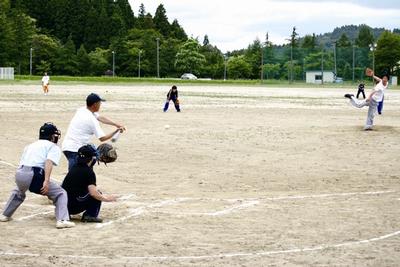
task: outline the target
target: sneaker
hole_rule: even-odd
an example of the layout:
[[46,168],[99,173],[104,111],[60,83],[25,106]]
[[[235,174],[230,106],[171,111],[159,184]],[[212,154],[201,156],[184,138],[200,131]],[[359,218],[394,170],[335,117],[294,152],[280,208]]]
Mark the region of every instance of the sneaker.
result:
[[57,221],[56,226],[57,229],[67,228],[71,228],[75,226],[75,223],[69,221],[63,220],[59,221]]
[[352,94],[345,94],[344,97],[351,99],[351,98],[355,96]]
[[2,214],[0,216],[0,222],[7,222],[11,220],[13,218],[9,217],[6,216]]
[[81,219],[82,222],[95,223],[101,223],[104,221],[101,218],[89,216],[90,215],[83,215]]
[[365,126],[364,129],[366,131],[372,131],[373,130],[372,126]]

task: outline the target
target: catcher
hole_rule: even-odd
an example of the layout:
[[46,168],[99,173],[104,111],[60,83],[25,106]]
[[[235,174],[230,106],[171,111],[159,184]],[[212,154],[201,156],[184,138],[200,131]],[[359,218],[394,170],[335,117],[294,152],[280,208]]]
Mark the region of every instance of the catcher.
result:
[[84,212],[81,218],[81,222],[93,222],[98,223],[102,222],[102,219],[98,217],[102,202],[112,202],[116,201],[116,197],[112,195],[104,195],[98,190],[96,182],[96,176],[93,170],[94,165],[99,159],[104,161],[105,160],[109,162],[115,161],[117,155],[111,145],[105,144],[99,146],[100,150],[100,157],[98,156],[99,152],[93,145],[89,144],[81,147],[78,151],[78,157],[77,164],[73,166],[64,179],[62,186],[68,194],[68,210],[70,214],[77,214]]
[[177,88],[174,84],[171,89],[169,91],[167,95],[167,99],[165,104],[164,107],[163,111],[165,112],[167,111],[169,106],[169,102],[172,100],[174,102],[175,108],[177,112],[180,112],[180,107],[179,105],[178,92]]
[[377,110],[378,103],[382,101],[384,96],[384,93],[388,86],[389,74],[384,74],[382,78],[380,78],[374,75],[374,71],[368,68],[366,70],[366,75],[374,78],[377,82],[373,91],[369,95],[366,100],[359,100],[355,98],[353,94],[345,94],[345,97],[350,99],[350,103],[357,108],[361,108],[365,106],[369,106],[367,118],[364,130],[372,130],[374,117]]

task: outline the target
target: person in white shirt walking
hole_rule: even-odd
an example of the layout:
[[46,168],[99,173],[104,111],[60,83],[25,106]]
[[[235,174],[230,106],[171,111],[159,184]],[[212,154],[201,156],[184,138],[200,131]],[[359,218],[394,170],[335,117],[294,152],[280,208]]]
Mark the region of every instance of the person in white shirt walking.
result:
[[49,84],[50,78],[47,73],[48,72],[45,72],[43,77],[42,78],[42,88],[45,95],[47,95],[49,91]]
[[382,78],[377,77],[371,69],[367,69],[366,72],[367,75],[372,77],[378,82],[375,86],[373,91],[369,95],[367,99],[363,100],[359,100],[351,94],[345,94],[345,97],[350,99],[350,103],[355,107],[360,108],[367,106],[369,107],[368,112],[367,118],[364,130],[372,130],[374,117],[377,110],[378,103],[382,101],[384,96],[385,91],[388,86],[389,74],[384,74]]
[[[126,130],[124,126],[113,121],[103,116],[99,116],[99,112],[101,104],[105,100],[95,93],[92,93],[86,97],[86,107],[82,107],[77,110],[69,125],[67,132],[62,144],[62,150],[68,161],[68,171],[77,163],[78,151],[80,147],[90,143],[90,138],[94,135],[102,142],[106,141],[112,138],[113,135],[118,132],[123,132]],[[115,130],[106,135],[100,126],[100,122],[116,127]]]
[[57,166],[61,157],[61,149],[56,145],[61,134],[57,127],[51,123],[46,123],[40,128],[39,135],[39,140],[25,147],[15,177],[17,188],[13,190],[11,195],[4,208],[3,212],[0,216],[0,222],[5,222],[10,221],[12,216],[17,209],[23,202],[26,196],[26,191],[28,190],[34,193],[44,195],[51,199],[55,205],[56,228],[68,228],[76,226],[70,219],[68,209],[68,199],[66,191],[62,187],[56,183],[51,181],[51,174],[54,165]]

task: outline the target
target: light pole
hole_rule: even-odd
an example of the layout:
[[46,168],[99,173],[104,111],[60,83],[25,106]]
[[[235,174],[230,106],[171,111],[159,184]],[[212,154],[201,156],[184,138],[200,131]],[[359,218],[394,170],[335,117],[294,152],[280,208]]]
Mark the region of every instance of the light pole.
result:
[[352,81],[354,84],[355,80],[355,45],[353,45],[352,48],[353,55],[351,56],[353,56],[352,67]]
[[290,57],[291,55],[290,63],[291,67],[290,74],[290,83],[294,82],[293,81],[293,43],[291,43],[291,48],[290,53],[291,51]]
[[336,46],[337,42],[334,42],[334,70],[335,80],[337,76],[337,61]]
[[158,38],[156,39],[157,43],[157,78],[160,78],[159,65],[159,42],[160,38]]
[[141,75],[141,55],[142,51],[140,50],[139,49],[138,60],[138,76],[140,79]]
[[31,46],[30,51],[30,75],[32,75],[32,57],[33,49]]
[[321,78],[322,76],[321,80],[321,83],[323,86],[324,82],[324,51],[322,48],[321,59],[321,75],[322,73]]
[[112,65],[113,77],[115,77],[115,51],[112,51],[112,61],[113,59]]
[[262,44],[261,45],[261,76],[260,80],[261,78],[261,83],[263,83],[264,75],[264,48]]
[[374,43],[369,45],[371,52],[372,50],[373,62],[373,71],[375,71],[375,52],[377,45],[378,44]]
[[224,81],[226,81],[227,75],[227,55],[224,55]]

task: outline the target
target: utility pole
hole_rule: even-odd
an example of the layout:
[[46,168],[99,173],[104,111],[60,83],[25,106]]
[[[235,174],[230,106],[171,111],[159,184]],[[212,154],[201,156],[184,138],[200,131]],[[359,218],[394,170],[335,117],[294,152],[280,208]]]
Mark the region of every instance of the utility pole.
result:
[[32,59],[33,49],[31,46],[30,51],[30,75],[32,75]]
[[139,50],[138,59],[138,78],[142,77],[141,76],[141,52],[143,51]]
[[113,79],[115,76],[115,51],[112,51],[112,65]]

